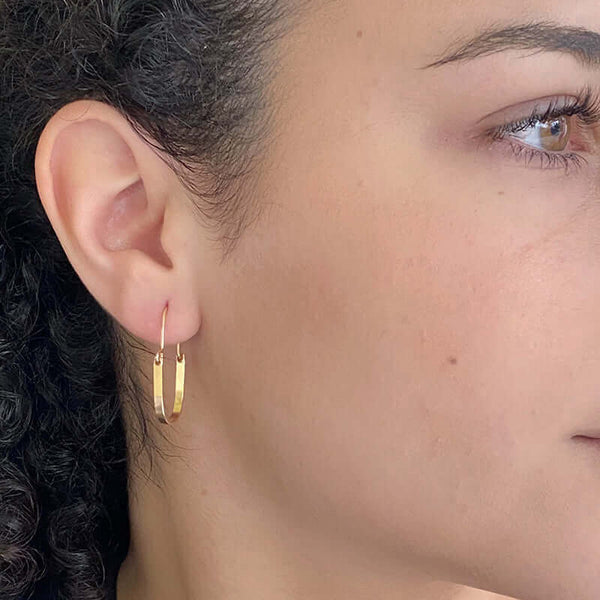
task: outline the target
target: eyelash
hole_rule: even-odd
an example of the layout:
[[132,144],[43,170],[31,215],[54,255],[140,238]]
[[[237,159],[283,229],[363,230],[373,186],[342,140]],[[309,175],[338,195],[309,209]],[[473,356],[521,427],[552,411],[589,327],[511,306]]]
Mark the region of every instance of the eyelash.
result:
[[[590,87],[586,87],[573,97],[566,104],[557,99],[553,100],[546,110],[542,112],[536,107],[530,116],[524,119],[499,126],[488,131],[488,135],[493,142],[500,141],[506,141],[510,135],[534,126],[538,123],[544,122],[564,116],[576,116],[581,125],[591,127],[600,123],[600,93],[593,91]],[[515,155],[528,163],[539,158],[543,169],[564,168],[567,172],[570,167],[580,168],[587,160],[579,154],[572,152],[567,153],[551,152],[542,150],[510,140],[508,140],[508,144]]]

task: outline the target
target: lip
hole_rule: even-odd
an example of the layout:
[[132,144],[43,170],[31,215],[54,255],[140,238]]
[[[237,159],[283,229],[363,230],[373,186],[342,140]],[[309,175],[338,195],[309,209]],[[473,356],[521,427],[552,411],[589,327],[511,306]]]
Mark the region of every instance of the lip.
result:
[[595,437],[579,434],[571,438],[577,443],[586,443],[599,448],[600,450],[600,437]]
[[599,438],[600,438],[600,429],[588,429],[578,432],[579,433],[572,437]]

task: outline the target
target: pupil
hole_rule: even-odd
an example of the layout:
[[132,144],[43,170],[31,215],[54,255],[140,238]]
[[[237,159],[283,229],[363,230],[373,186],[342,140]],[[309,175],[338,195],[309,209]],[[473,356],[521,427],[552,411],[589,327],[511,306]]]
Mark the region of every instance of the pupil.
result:
[[556,120],[552,122],[551,127],[551,131],[552,135],[559,135],[561,132],[561,125],[562,125],[561,121],[557,120]]

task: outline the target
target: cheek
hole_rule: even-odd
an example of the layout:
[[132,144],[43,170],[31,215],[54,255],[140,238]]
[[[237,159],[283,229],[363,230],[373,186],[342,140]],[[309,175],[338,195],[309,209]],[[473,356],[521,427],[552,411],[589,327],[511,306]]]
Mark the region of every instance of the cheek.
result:
[[356,188],[338,191],[345,205],[300,200],[312,194],[294,196],[294,210],[274,209],[261,231],[246,239],[239,255],[244,257],[231,281],[226,321],[215,326],[236,345],[221,352],[228,357],[227,371],[236,387],[223,396],[240,400],[231,414],[253,427],[240,454],[253,456],[277,501],[310,518],[381,544],[394,539],[422,545],[423,530],[431,530],[433,514],[442,530],[451,512],[448,506],[463,507],[465,521],[474,497],[494,491],[499,498],[510,474],[504,470],[514,449],[511,434],[521,409],[511,412],[494,386],[504,375],[497,370],[489,381],[476,374],[493,354],[486,345],[499,342],[497,291],[487,265],[472,262],[473,248],[462,230],[448,226],[447,218],[433,209],[422,211],[422,202],[401,206],[373,182],[367,184],[372,198],[363,198]]
[[[285,186],[270,181],[263,194],[285,199],[272,205],[268,218],[244,239],[210,314],[222,360],[219,396],[231,426],[240,433],[233,442],[275,502],[314,522],[323,532],[342,531],[378,546],[400,544],[434,551],[445,543],[450,553],[462,543],[463,556],[473,551],[478,532],[511,527],[505,516],[523,497],[532,473],[560,463],[552,453],[564,451],[559,443],[570,431],[566,397],[591,397],[593,361],[579,361],[597,337],[590,327],[582,334],[582,325],[593,318],[599,290],[588,280],[594,265],[583,220],[568,220],[565,213],[539,210],[553,199],[530,194],[529,200],[484,197],[491,185],[464,168],[469,177],[459,181],[455,166],[444,176],[443,164],[425,170],[413,145],[403,156],[378,133],[365,142],[373,152],[323,150],[317,157],[300,150],[288,166]],[[580,378],[574,385],[572,374],[579,369]],[[403,164],[403,178],[399,178],[397,164]]]

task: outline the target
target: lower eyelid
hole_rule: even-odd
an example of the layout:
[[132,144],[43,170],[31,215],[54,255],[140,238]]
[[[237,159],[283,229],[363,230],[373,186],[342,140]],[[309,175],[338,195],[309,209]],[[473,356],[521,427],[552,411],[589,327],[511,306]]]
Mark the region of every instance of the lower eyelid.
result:
[[505,134],[502,138],[490,139],[489,142],[490,148],[495,147],[508,160],[527,168],[535,170],[550,170],[554,171],[562,169],[567,172],[573,170],[577,170],[585,166],[588,162],[586,158],[580,154],[570,151],[556,152],[552,153],[524,144]]

